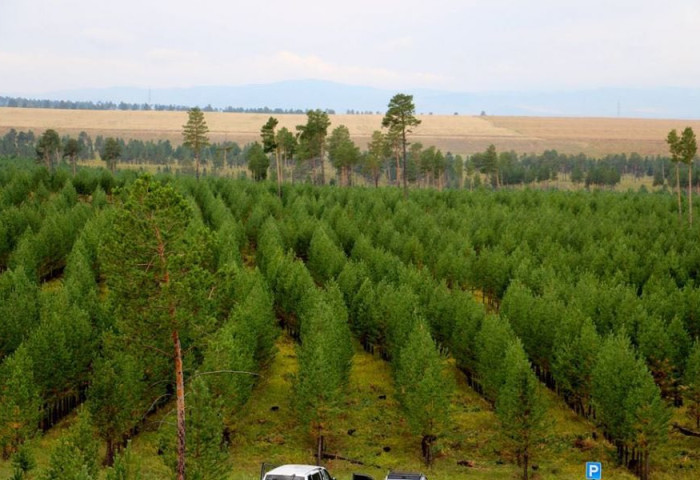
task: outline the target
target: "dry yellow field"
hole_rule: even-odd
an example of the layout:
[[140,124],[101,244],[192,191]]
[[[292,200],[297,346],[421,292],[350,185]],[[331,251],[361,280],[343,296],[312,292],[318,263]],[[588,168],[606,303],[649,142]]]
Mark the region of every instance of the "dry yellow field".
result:
[[[420,116],[422,124],[416,128],[410,140],[427,146],[434,145],[446,152],[468,154],[483,150],[492,143],[500,150],[513,150],[519,153],[540,153],[547,149],[555,149],[564,153],[584,153],[598,157],[610,153],[626,153],[637,152],[643,155],[667,155],[667,147],[664,140],[671,128],[681,129],[689,125],[700,133],[700,121],[605,118],[497,117],[482,117],[442,115]],[[76,135],[83,130],[94,137],[98,135],[140,139],[168,139],[175,144],[180,144],[182,127],[187,120],[186,112],[124,111],[100,111],[6,108],[0,108],[0,136],[11,128],[19,130],[32,130],[39,133],[48,128],[56,129],[60,134]],[[205,113],[212,141],[217,142],[227,140],[245,144],[259,139],[260,128],[270,116],[265,114],[213,113]],[[381,128],[382,115],[331,115],[331,129],[342,124],[347,126],[358,145],[364,150],[373,131]],[[279,127],[286,127],[293,131],[297,125],[305,123],[306,115],[276,115],[280,122]]]
[[565,153],[577,153],[582,152],[597,156],[613,153],[627,153],[636,152],[642,155],[668,155],[668,148],[665,139],[671,129],[682,129],[690,125],[696,132],[700,132],[700,120],[642,119],[608,118],[560,118],[538,117],[491,117],[487,119],[495,126],[517,133],[527,138],[535,139],[538,144],[546,143]]

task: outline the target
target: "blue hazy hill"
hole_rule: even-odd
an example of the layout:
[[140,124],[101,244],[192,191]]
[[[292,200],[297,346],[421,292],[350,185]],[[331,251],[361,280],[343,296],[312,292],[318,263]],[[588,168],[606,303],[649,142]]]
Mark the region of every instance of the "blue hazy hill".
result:
[[[652,118],[700,118],[700,89],[663,87],[665,88],[606,88],[583,90],[528,92],[455,92],[420,89],[401,92],[413,94],[418,113],[479,115],[482,111],[490,115],[615,117]],[[47,93],[41,97],[53,100],[100,101],[195,106],[258,108],[263,107],[289,109],[334,109],[338,114],[350,110],[359,111],[384,112],[390,99],[397,91],[318,80],[295,80],[263,84],[236,86],[199,86],[184,88],[151,88],[119,87],[60,91]]]

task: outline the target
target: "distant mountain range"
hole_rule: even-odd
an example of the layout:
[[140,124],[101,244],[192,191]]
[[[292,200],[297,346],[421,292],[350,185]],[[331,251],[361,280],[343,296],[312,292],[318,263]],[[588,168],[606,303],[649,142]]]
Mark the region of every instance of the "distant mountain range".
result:
[[[481,111],[489,115],[536,116],[564,116],[699,119],[700,115],[700,88],[607,88],[584,90],[537,92],[455,92],[419,89],[401,92],[413,94],[417,113],[480,115]],[[117,102],[196,106],[258,108],[265,107],[286,109],[334,109],[338,114],[352,110],[358,112],[384,112],[391,97],[398,92],[363,86],[356,86],[320,80],[298,80],[255,85],[233,86],[201,86],[185,88],[145,88],[121,87],[57,91],[39,95],[43,99],[56,100]]]

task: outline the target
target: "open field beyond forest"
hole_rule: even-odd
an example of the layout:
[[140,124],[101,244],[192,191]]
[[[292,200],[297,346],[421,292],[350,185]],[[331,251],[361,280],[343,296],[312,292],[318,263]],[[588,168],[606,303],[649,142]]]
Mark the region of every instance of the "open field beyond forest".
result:
[[[540,153],[548,149],[571,154],[584,153],[591,156],[636,152],[642,155],[668,155],[665,137],[671,129],[682,129],[688,125],[700,131],[700,120],[675,120],[608,118],[505,117],[450,115],[419,115],[422,122],[411,137],[413,142],[421,142],[425,146],[434,145],[446,152],[469,154],[485,150],[488,145],[494,144],[499,151],[513,150],[519,153]],[[187,120],[186,112],[138,111],[106,111],[0,108],[0,136],[11,128],[41,132],[51,127],[63,134],[77,135],[82,130],[94,137],[98,135],[120,137],[126,139],[167,139],[178,145],[181,141],[182,126]],[[260,128],[271,115],[209,112],[204,115],[210,129],[210,139],[215,142],[234,141],[242,145],[260,139]],[[358,146],[365,149],[373,131],[381,128],[382,115],[330,115],[332,126],[346,125]],[[306,122],[306,115],[276,115],[281,126],[294,130],[296,126]]]

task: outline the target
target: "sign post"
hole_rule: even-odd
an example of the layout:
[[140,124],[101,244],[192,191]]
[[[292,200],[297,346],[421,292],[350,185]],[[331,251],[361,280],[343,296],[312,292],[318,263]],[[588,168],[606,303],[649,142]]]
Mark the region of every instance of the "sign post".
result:
[[602,480],[602,462],[586,462],[586,480]]

